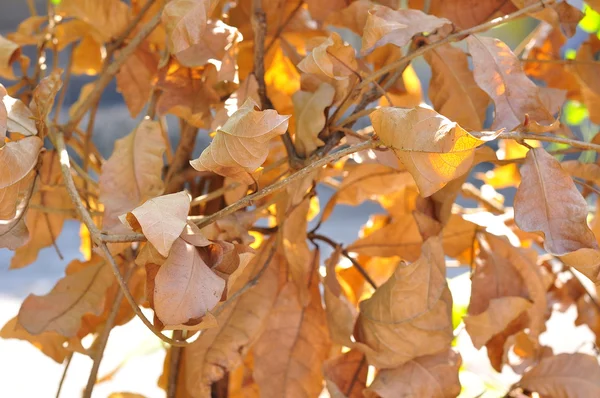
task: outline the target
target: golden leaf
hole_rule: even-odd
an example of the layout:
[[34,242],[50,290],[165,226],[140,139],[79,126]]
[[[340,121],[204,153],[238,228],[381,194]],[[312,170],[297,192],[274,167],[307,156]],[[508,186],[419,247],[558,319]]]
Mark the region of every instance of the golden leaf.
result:
[[326,111],[333,101],[335,94],[335,89],[330,85],[326,83],[322,83],[314,93],[299,91],[293,94],[292,99],[294,103],[294,113],[296,125],[295,136],[295,145],[298,153],[303,156],[311,153],[325,143],[317,137],[324,127],[327,119]]
[[358,350],[354,349],[337,357],[329,359],[324,363],[323,370],[327,388],[332,398],[363,398],[363,391],[366,387],[367,382],[368,366],[365,355]]
[[51,358],[58,363],[62,363],[70,352],[64,345],[67,340],[67,338],[55,332],[50,332],[50,331],[35,335],[30,334],[18,321],[16,316],[7,322],[0,331],[0,337],[7,339],[17,339],[27,341],[29,342],[47,356]]
[[136,50],[127,60],[119,70],[116,76],[117,91],[121,93],[129,111],[131,117],[136,117],[141,111],[150,97],[153,89],[153,82],[157,74],[158,66],[158,58],[147,48],[140,46]]

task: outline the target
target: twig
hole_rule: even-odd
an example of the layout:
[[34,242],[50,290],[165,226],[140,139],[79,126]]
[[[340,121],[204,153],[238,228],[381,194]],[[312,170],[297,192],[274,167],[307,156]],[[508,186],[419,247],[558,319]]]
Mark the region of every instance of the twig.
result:
[[61,393],[64,382],[66,378],[67,373],[70,366],[73,355],[73,352],[71,352],[66,356],[66,361],[60,381],[57,390],[55,397],[59,398]]
[[80,106],[76,108],[69,122],[61,129],[63,133],[68,134],[75,129],[87,111],[95,102],[99,100],[106,86],[110,83],[121,67],[128,59],[129,57],[136,49],[156,27],[161,22],[161,14],[159,11],[147,24],[143,26],[135,37],[130,41],[128,45],[123,48],[116,59],[105,69],[96,82],[92,90]]
[[155,1],[156,0],[147,0],[146,2],[140,11],[123,31],[118,37],[108,44],[107,49],[107,59],[109,59],[112,55],[123,43],[131,33],[135,29],[149,9],[151,8]]
[[294,9],[290,13],[286,19],[278,28],[268,44],[265,49],[265,56],[269,51],[283,32],[283,31],[293,18],[300,9],[304,3],[304,0],[300,0]]
[[573,64],[585,64],[596,65],[600,64],[600,61],[592,60],[586,60],[564,59],[548,59],[526,58],[521,58],[520,61],[526,63],[535,63],[558,64],[568,65]]
[[339,243],[334,241],[326,236],[314,233],[311,233],[308,235],[309,239],[319,240],[324,242],[328,244],[334,249],[340,248],[341,249],[340,253],[349,260],[356,269],[371,286],[375,289],[377,289],[377,286],[373,279],[371,278],[361,264],[352,257],[350,255],[343,247],[343,245]]
[[70,161],[69,156],[64,141],[64,136],[62,132],[56,132],[54,143],[60,158],[61,171],[67,191],[81,219],[88,229],[93,242],[100,248],[109,262],[119,285],[130,305],[135,313],[150,330],[154,334],[163,341],[171,345],[178,346],[186,346],[190,343],[183,341],[178,341],[165,336],[159,331],[155,327],[146,317],[142,312],[128,288],[120,272],[119,267],[103,239],[102,235],[100,231],[93,221],[87,209],[83,204],[78,194],[71,174]]
[[[600,153],[600,145],[566,138],[560,137],[559,136],[524,132],[513,131],[511,132],[502,132],[498,134],[497,138],[502,139],[510,139],[518,141],[527,140],[534,140],[546,142],[551,142],[569,145],[570,146],[584,150],[592,150]],[[476,137],[480,137],[490,133],[482,132],[472,132],[470,133]]]
[[[187,123],[183,123],[182,127],[180,140],[173,157],[173,161],[170,166],[165,180],[166,182],[165,193],[171,193],[179,191],[183,183],[181,180],[176,178],[177,175],[189,165],[189,161],[192,155],[196,143],[196,139],[198,132],[198,128]],[[199,173],[195,170],[192,170],[196,173]]]
[[463,183],[461,190],[464,197],[473,199],[482,203],[494,214],[503,214],[505,210],[503,204],[497,201],[497,200],[485,198],[480,190],[471,183]]
[[[82,397],[87,398],[91,398],[94,387],[96,383],[99,367],[103,357],[107,342],[120,308],[124,295],[122,289],[119,289],[116,294],[109,314],[107,318],[102,331],[94,344],[95,348],[95,351],[93,359],[93,365],[89,375],[86,387]],[[127,283],[135,269],[135,264],[129,264],[126,274],[124,278]]]
[[462,40],[469,35],[486,31],[496,26],[521,17],[529,13],[535,12],[555,3],[558,0],[541,0],[503,17],[497,18],[471,28],[463,30],[445,37],[440,40],[421,47],[415,51],[406,55],[397,61],[383,67],[367,77],[359,84],[358,88],[364,87],[371,82],[393,70],[402,67],[414,59],[429,51],[448,43]]
[[65,69],[66,70],[62,88],[56,103],[54,118],[54,123],[58,123],[59,118],[60,114],[66,95],[69,86],[72,73],[72,67],[74,56],[74,50],[76,45],[74,42],[70,47],[69,57]]

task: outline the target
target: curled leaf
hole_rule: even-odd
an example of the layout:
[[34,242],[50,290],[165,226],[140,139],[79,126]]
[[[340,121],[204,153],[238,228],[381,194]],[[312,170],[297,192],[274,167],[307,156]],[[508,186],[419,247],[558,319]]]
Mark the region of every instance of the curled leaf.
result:
[[294,104],[294,111],[296,123],[295,143],[298,153],[304,156],[311,153],[325,143],[317,137],[325,125],[326,121],[326,109],[332,104],[335,94],[335,89],[330,85],[326,83],[322,83],[317,90],[313,93],[302,91],[297,91],[292,97]]

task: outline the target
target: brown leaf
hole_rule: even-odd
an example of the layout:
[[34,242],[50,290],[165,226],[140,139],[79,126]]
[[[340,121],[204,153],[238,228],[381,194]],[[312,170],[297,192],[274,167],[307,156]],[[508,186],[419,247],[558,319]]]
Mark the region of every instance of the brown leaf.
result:
[[102,47],[102,43],[100,43],[90,35],[85,35],[73,51],[73,58],[71,70],[72,74],[83,74],[93,76],[101,72],[103,68]]
[[332,398],[363,398],[363,391],[366,387],[367,380],[368,366],[365,355],[359,350],[354,349],[337,357],[327,360],[323,366],[323,370],[327,388]]
[[352,346],[351,337],[355,322],[358,312],[354,304],[350,302],[344,293],[336,275],[335,268],[338,262],[340,254],[338,248],[326,262],[326,275],[324,279],[324,299],[326,311],[328,327],[332,342],[349,347]]
[[470,336],[474,346],[478,349],[482,347],[495,335],[501,332],[515,319],[521,314],[532,306],[531,302],[521,297],[509,297],[494,298],[490,300],[488,308],[483,312],[477,315],[468,316],[464,318],[465,327]]
[[593,163],[583,163],[579,161],[575,160],[568,160],[560,163],[562,169],[572,176],[578,178],[588,181],[591,181],[597,184],[600,184],[600,165]]
[[417,357],[433,354],[447,348],[453,338],[451,316],[452,299],[446,283],[444,255],[440,237],[433,237],[424,242],[421,257],[411,264],[401,264],[387,282],[378,288],[371,298],[360,303],[360,312],[355,332],[358,348],[365,352],[371,365],[382,368],[395,368]]
[[[210,0],[176,0],[168,2],[162,13],[162,21],[166,29],[168,40],[169,51],[176,56],[180,54],[192,53],[197,50],[194,48],[204,46],[203,37],[206,27],[210,5]],[[184,65],[187,66],[196,66],[194,65]]]
[[567,354],[566,353],[548,357],[543,359],[534,367],[526,372],[519,383],[520,386],[530,391],[534,391],[544,396],[555,397],[591,397],[600,395],[600,367],[595,357],[588,355],[579,353]]
[[29,237],[29,232],[23,218],[21,218],[21,213],[24,209],[22,208],[17,210],[17,216],[11,222],[0,224],[0,248],[6,248],[10,250],[15,250],[26,243]]
[[[377,48],[389,43],[402,47],[409,43],[415,35],[425,33],[433,33],[447,25],[452,24],[449,20],[426,14],[419,10],[411,9],[394,10],[383,6],[377,6],[370,11],[367,20],[362,38],[362,47],[361,52],[364,56]],[[448,32],[450,33],[451,27]]]
[[289,116],[280,116],[273,110],[257,111],[253,108],[257,106],[251,99],[247,99],[243,106],[230,117],[227,121],[217,132],[208,148],[204,150],[199,158],[189,162],[197,171],[208,170],[221,175],[227,176],[249,185],[255,181],[250,174],[263,164],[268,154],[268,148],[267,144],[273,137],[283,134],[287,129]]
[[307,306],[302,306],[296,284],[288,282],[282,289],[267,320],[265,329],[254,348],[255,361],[254,378],[260,389],[262,396],[296,398],[318,396],[322,389],[323,375],[321,369],[322,364],[329,354],[330,344],[329,337],[326,325],[325,313],[321,305],[321,300],[317,278],[312,278],[310,288],[310,300]]
[[66,337],[74,337],[81,324],[81,318],[88,312],[98,315],[102,310],[102,306],[105,293],[114,280],[110,267],[104,259],[98,256],[94,258],[81,269],[76,272],[66,276],[58,282],[51,292],[44,296],[30,295],[23,301],[18,317],[19,323],[28,331],[33,334],[38,334],[48,331],[54,331]]
[[16,78],[13,72],[12,65],[21,55],[20,46],[12,41],[5,38],[4,36],[0,35],[0,77],[8,79],[16,79]]
[[211,65],[201,72],[181,67],[177,69],[173,72],[159,78],[157,87],[164,91],[157,103],[157,112],[160,116],[170,113],[182,118],[191,125],[197,127],[205,127],[209,126],[211,117],[210,108],[211,104],[215,104],[221,101],[217,92],[213,88],[216,83],[217,75],[216,69]]
[[534,148],[527,153],[525,164],[521,167],[522,182],[517,190],[514,203],[516,224],[523,230],[527,232],[542,232],[544,237],[544,246],[550,254],[561,255],[583,248],[598,248],[594,235],[587,225],[587,203],[575,186],[571,178],[562,168],[559,162],[542,148]]
[[329,15],[326,20],[326,23],[330,25],[346,28],[361,36],[363,36],[365,24],[366,24],[369,14],[369,10],[373,8],[374,4],[368,0],[359,0],[351,3],[346,7]]
[[33,115],[28,107],[20,100],[9,96],[2,84],[0,84],[0,147],[4,145],[4,139],[6,131],[19,133],[25,136],[36,135],[37,131],[35,123],[32,119]]
[[84,22],[89,25],[92,29],[88,29],[95,39],[99,42],[108,42],[112,39],[117,37],[124,29],[128,25],[131,13],[130,14],[129,6],[120,0],[105,0],[99,2],[95,0],[62,0],[55,11],[64,17],[72,17]]
[[121,225],[118,216],[126,213],[147,200],[161,194],[164,188],[162,180],[163,154],[165,150],[165,143],[161,133],[159,121],[143,120],[129,135],[116,141],[114,150],[112,155],[103,165],[99,180],[100,192],[100,201],[105,205],[103,224],[105,231]]
[[150,49],[140,45],[133,54],[127,58],[127,60],[119,70],[116,76],[117,91],[121,93],[132,118],[135,118],[141,111],[150,97],[153,89],[153,81],[157,75],[158,67],[158,59]]
[[334,87],[326,83],[322,83],[314,93],[302,91],[297,91],[292,97],[294,104],[294,114],[296,123],[295,138],[295,145],[298,153],[303,156],[311,153],[325,143],[317,137],[324,127],[327,119],[327,115],[326,111],[332,104],[335,95],[335,91]]
[[[474,0],[455,0],[451,1],[443,0],[431,0],[429,11],[430,14],[449,19],[458,26],[463,29],[467,29],[493,19],[496,17],[506,15],[518,9],[509,1],[503,0],[488,0],[484,1]],[[422,0],[409,0],[411,8],[423,9]]]
[[160,196],[149,200],[142,205],[134,209],[126,215],[126,221],[133,230],[137,232],[141,232],[147,237],[149,241],[163,257],[167,257],[173,243],[183,231],[186,226],[188,213],[190,208],[190,196],[184,191],[176,193]]
[[156,314],[165,327],[170,327],[183,324],[197,324],[220,300],[225,287],[225,281],[211,270],[195,247],[178,238],[173,244],[167,259],[156,275],[154,293],[154,308]]
[[[20,268],[30,264],[37,259],[40,250],[53,244],[61,233],[64,221],[68,217],[68,213],[59,212],[62,210],[67,211],[74,210],[71,200],[64,186],[59,161],[59,154],[55,151],[47,151],[41,155],[41,168],[38,170],[39,174],[38,183],[42,183],[53,188],[35,191],[30,201],[29,208],[25,217],[25,223],[30,233],[25,245],[17,249],[11,260],[10,269]],[[34,208],[34,205],[59,209],[57,213],[48,213]]]
[[27,341],[29,342],[47,356],[51,358],[58,363],[62,363],[69,353],[70,352],[64,345],[67,340],[67,338],[55,332],[50,332],[50,331],[35,335],[30,334],[18,321],[17,317],[15,316],[4,325],[0,331],[0,337],[6,339],[17,339]]
[[333,0],[325,2],[318,0],[307,0],[306,3],[311,16],[314,20],[319,21],[324,21],[331,13],[342,9],[348,4],[346,0]]
[[467,37],[468,48],[474,62],[474,77],[477,84],[493,99],[495,106],[495,118],[491,129],[498,129],[505,128],[511,130],[522,124],[525,120],[527,115],[530,120],[540,123],[549,124],[555,121],[551,114],[558,110],[546,108],[542,98],[540,89],[526,76],[522,69],[520,60],[515,56],[507,45],[501,41],[492,37],[474,36]]
[[483,145],[483,141],[472,136],[460,126],[434,111],[423,107],[418,107],[413,109],[391,108],[380,108],[370,115],[374,130],[385,146],[393,150],[400,161],[413,176],[422,196],[427,197],[444,187],[447,183],[466,173],[472,165],[476,146]]
[[255,254],[253,249],[240,244],[233,244],[226,242],[217,242],[223,249],[223,255],[222,259],[217,265],[212,267],[212,270],[219,276],[226,281],[226,290],[223,299],[227,299],[232,294],[237,280],[243,273],[245,269],[253,258],[254,258]]
[[578,270],[591,280],[594,284],[598,284],[600,281],[600,251],[596,249],[584,248],[572,252],[564,254],[560,258],[565,264]]
[[87,98],[93,90],[95,86],[95,82],[89,82],[91,83],[84,84],[81,88],[78,99],[73,103],[69,109],[69,116],[72,117],[78,112],[80,108],[84,103]]
[[370,386],[364,391],[364,396],[368,398],[380,397],[385,398],[410,397],[453,398],[459,394],[461,390],[458,374],[461,363],[461,356],[450,349],[438,354],[420,357],[410,361],[395,369],[384,369],[379,372]]
[[33,93],[31,102],[29,106],[34,116],[38,132],[45,131],[46,125],[46,119],[53,107],[56,95],[62,86],[62,81],[61,79],[62,69],[53,69],[53,71],[47,76],[41,80],[34,90]]
[[185,378],[188,391],[194,392],[195,396],[202,396],[210,391],[210,387],[212,383],[221,379],[226,371],[230,371],[242,363],[242,359],[248,352],[260,334],[275,300],[278,292],[280,265],[284,260],[281,254],[276,254],[271,258],[273,248],[273,240],[264,244],[258,253],[234,284],[233,291],[239,290],[262,269],[266,261],[270,261],[257,286],[252,287],[224,308],[217,318],[218,327],[203,331],[199,338],[191,345],[185,348],[185,354],[189,364],[186,368]]
[[[545,7],[541,10],[533,13],[529,13],[529,15],[542,21],[544,21],[556,28],[561,28],[564,33],[567,37],[571,37],[575,34],[578,23],[584,15],[582,11],[577,7],[575,7],[566,2],[559,2],[547,7]],[[534,4],[534,1],[528,0],[511,0],[519,9]]]
[[574,73],[582,85],[597,95],[600,95],[600,78],[598,75],[598,65],[594,63],[596,50],[595,48],[598,44],[597,39],[592,41],[588,41],[581,44],[576,56],[576,61],[582,61],[580,62],[575,62],[571,65],[569,65],[569,69]]
[[435,109],[441,114],[470,130],[481,130],[485,121],[486,109],[490,99],[488,95],[478,87],[469,68],[466,54],[461,50],[447,44],[426,53],[424,57],[432,69],[432,77],[429,89],[429,96]]
[[35,137],[27,137],[18,141],[9,142],[0,148],[0,168],[3,172],[0,175],[0,220],[10,220],[14,218],[16,214],[20,195],[31,186],[33,175],[32,171],[37,164],[39,155],[42,148],[43,142],[39,138]]

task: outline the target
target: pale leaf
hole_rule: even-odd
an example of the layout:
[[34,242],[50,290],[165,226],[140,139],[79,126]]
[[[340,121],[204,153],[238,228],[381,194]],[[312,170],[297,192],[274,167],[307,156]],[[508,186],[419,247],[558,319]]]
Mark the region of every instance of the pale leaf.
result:
[[534,391],[544,396],[555,397],[582,398],[600,396],[600,367],[596,358],[592,356],[580,353],[569,354],[565,353],[544,358],[534,367],[526,372],[519,383],[520,386],[530,391]]
[[36,335],[30,334],[18,321],[17,317],[15,316],[4,325],[0,331],[0,337],[4,339],[17,339],[29,342],[47,356],[51,358],[58,363],[62,363],[70,352],[64,345],[67,340],[67,338],[55,332],[46,332]]
[[525,163],[521,169],[522,182],[517,190],[514,203],[515,213],[515,221],[520,228],[527,232],[542,232],[544,237],[544,246],[550,254],[561,255],[583,248],[598,248],[595,237],[587,224],[587,203],[575,186],[571,178],[562,168],[559,162],[542,148],[534,148],[527,153]]
[[467,40],[469,51],[472,57],[474,66],[474,77],[477,84],[493,99],[495,106],[495,118],[491,129],[513,129],[523,123],[527,115],[530,120],[540,123],[551,124],[554,120],[551,114],[557,110],[552,109],[547,110],[542,100],[540,89],[526,76],[522,69],[521,62],[512,52],[506,44],[499,40],[491,37],[469,36]]
[[449,20],[426,14],[419,10],[409,9],[395,10],[382,6],[378,6],[370,11],[364,30],[361,53],[365,55],[377,48],[389,43],[399,47],[402,47],[410,42],[415,35],[425,33],[432,33],[443,27],[452,23]]
[[129,111],[131,117],[135,118],[141,111],[150,97],[153,89],[153,81],[157,74],[158,66],[158,58],[147,48],[140,46],[136,50],[127,60],[119,70],[116,76],[117,91],[121,93]]
[[162,14],[162,21],[166,29],[168,40],[169,49],[172,54],[177,54],[192,49],[198,44],[203,45],[202,37],[205,32],[210,4],[210,0],[175,0],[169,2],[165,7]]
[[268,154],[268,141],[274,137],[283,134],[287,129],[289,116],[280,116],[275,110],[258,111],[254,109],[256,105],[251,99],[247,99],[243,106],[230,117],[227,121],[217,132],[208,148],[204,150],[199,158],[190,162],[193,167],[199,171],[206,170],[212,171],[218,174],[230,177],[247,184],[252,184],[254,181],[250,174],[263,164]]
[[468,171],[473,163],[475,148],[483,144],[483,141],[472,136],[456,123],[430,109],[422,107],[407,109],[386,107],[378,109],[370,115],[374,130],[385,146],[393,150],[400,161],[413,176],[422,196],[427,197],[444,187],[447,183],[459,177]]
[[173,244],[168,258],[156,274],[154,292],[154,308],[157,316],[166,327],[188,323],[192,324],[197,323],[219,302],[225,287],[225,281],[214,273],[208,266],[200,255],[195,246],[190,245],[181,239],[177,239]]
[[427,52],[424,57],[432,69],[432,77],[429,89],[429,94],[433,107],[441,114],[470,130],[481,130],[485,121],[486,109],[490,99],[486,93],[478,87],[469,68],[466,54],[461,50],[448,44]]
[[495,335],[501,332],[515,319],[522,313],[531,307],[531,302],[521,297],[501,297],[490,300],[488,309],[477,315],[472,315],[464,318],[465,327],[470,336],[474,346],[478,349],[482,347]]
[[265,329],[254,348],[254,378],[260,389],[262,395],[268,397],[282,397],[297,398],[318,396],[322,389],[323,375],[321,369],[322,364],[329,354],[330,344],[326,323],[324,310],[321,305],[321,299],[317,279],[312,278],[310,288],[310,300],[306,307],[302,306],[298,290],[295,284],[288,282],[281,290],[266,323]]
[[431,237],[423,245],[421,257],[413,263],[399,265],[389,280],[378,288],[371,298],[360,303],[360,312],[355,332],[358,343],[357,347],[365,353],[371,365],[383,368],[394,368],[420,356],[433,354],[448,347],[453,337],[451,317],[452,299],[446,283],[444,255],[440,237]]
[[324,38],[307,56],[298,63],[297,68],[303,72],[313,74],[323,79],[345,80],[357,70],[357,63],[354,50],[351,46],[345,45],[342,39],[338,34],[334,32],[328,38]]
[[461,391],[461,386],[458,377],[459,368],[461,364],[461,359],[460,355],[451,350],[436,354],[417,358],[395,369],[384,369],[379,372],[368,389],[364,391],[364,396],[368,398],[426,397],[437,398],[455,398]]
[[116,141],[114,150],[111,156],[103,165],[99,180],[100,190],[100,200],[105,206],[103,225],[104,229],[108,230],[120,225],[118,216],[131,210],[145,201],[161,194],[164,188],[162,180],[163,156],[165,149],[165,143],[161,133],[159,121],[143,120],[129,135]]
[[345,8],[329,15],[325,23],[335,26],[346,28],[361,36],[363,35],[366,22],[369,15],[369,11],[375,4],[368,0],[359,0],[351,3]]
[[147,201],[141,206],[134,209],[126,215],[128,224],[137,232],[141,232],[147,237],[149,241],[163,257],[167,257],[170,249],[173,243],[179,236],[185,228],[190,207],[190,196],[184,191],[157,197]]
[[[450,19],[454,23],[461,29],[467,29],[498,17],[503,16],[517,10],[512,2],[504,0],[488,0],[484,1],[476,0],[455,0],[451,1],[443,0],[431,0],[429,10],[430,14]],[[408,0],[411,8],[423,9],[424,0]]]
[[54,331],[66,337],[74,337],[81,324],[81,318],[87,313],[93,313],[97,315],[101,312],[106,291],[115,279],[107,262],[102,257],[96,257],[80,270],[66,276],[58,282],[51,292],[44,296],[29,295],[22,304],[18,317],[19,323],[28,331],[33,334],[38,334],[49,331]]
[[[0,145],[4,144],[2,135],[3,133],[3,128],[11,132],[16,132],[26,136],[35,135],[38,133],[33,119],[33,115],[28,107],[20,100],[12,97],[7,94],[6,90],[2,84],[0,84],[0,100],[4,106],[4,110],[0,105]],[[4,125],[3,125],[1,112],[6,110]]]
[[62,81],[61,79],[62,69],[53,69],[53,71],[47,76],[41,80],[34,90],[33,93],[31,102],[29,106],[35,118],[35,121],[39,132],[45,127],[46,119],[53,107],[56,95],[62,86]]
[[325,143],[317,137],[325,125],[326,121],[326,110],[332,103],[335,95],[335,91],[334,87],[326,83],[322,83],[314,93],[302,91],[297,91],[292,97],[294,104],[294,112],[296,124],[295,139],[295,145],[298,153],[303,156],[311,153]]

